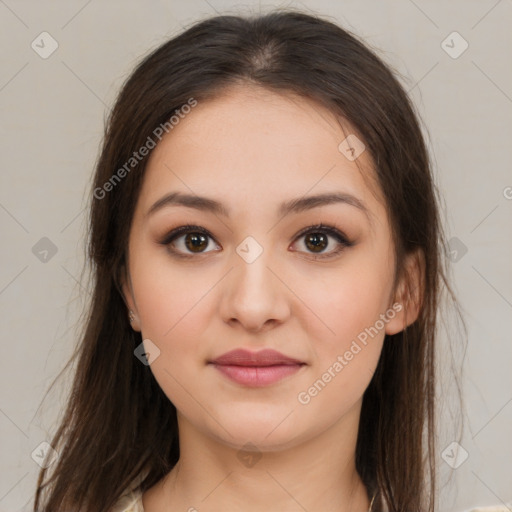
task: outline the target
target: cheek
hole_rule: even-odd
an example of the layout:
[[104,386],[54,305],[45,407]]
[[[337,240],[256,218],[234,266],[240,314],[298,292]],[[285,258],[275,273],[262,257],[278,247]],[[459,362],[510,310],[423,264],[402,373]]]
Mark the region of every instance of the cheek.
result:
[[301,390],[302,394],[298,397],[301,404],[307,404],[305,411],[312,416],[323,415],[326,422],[334,421],[352,407],[362,396],[370,382],[379,360],[385,334],[384,329],[374,328],[382,313],[386,311],[385,299],[387,290],[375,273],[342,272],[336,277],[332,275],[323,291],[318,290],[309,296],[308,306],[318,314],[322,322],[314,321],[307,328],[311,342],[310,346],[313,354],[311,372],[308,381]]
[[143,336],[151,339],[153,337],[165,344],[170,339],[176,336],[175,333],[185,328],[189,329],[194,327],[194,322],[189,321],[197,314],[197,309],[206,293],[215,285],[214,275],[210,277],[208,273],[194,271],[193,267],[188,268],[178,265],[165,252],[165,248],[155,248],[149,240],[143,239],[143,243],[138,244],[131,255],[131,267],[132,283],[143,330]]
[[[368,328],[374,326],[380,314],[385,312],[388,306],[386,300],[389,293],[390,282],[387,277],[389,270],[381,267],[375,263],[366,265],[362,262],[363,258],[359,258],[359,263],[346,265],[338,271],[332,271],[326,278],[309,280],[302,293],[307,299],[304,303],[315,315],[323,327],[317,330],[326,349],[338,350],[350,345],[351,341]],[[311,324],[308,330],[314,329]]]
[[193,272],[176,272],[167,264],[159,262],[157,258],[144,260],[142,257],[139,261],[148,263],[139,265],[134,260],[132,281],[142,327],[142,339],[148,339],[158,347],[160,354],[151,364],[151,370],[155,378],[166,395],[179,408],[190,407],[190,396],[183,386],[190,392],[196,394],[194,379],[190,380],[190,375],[195,375],[204,363],[203,359],[204,349],[201,344],[206,330],[205,323],[210,313],[206,309],[209,302],[207,293],[216,281],[209,283],[208,276],[203,273],[202,277]]
[[385,333],[380,317],[388,308],[387,299],[391,285],[392,269],[384,260],[362,252],[345,261],[345,265],[336,272],[329,273],[329,278],[320,280],[321,286],[310,287],[307,305],[322,321],[313,320],[311,325],[302,327],[308,330],[313,355],[312,378],[304,389],[305,401],[310,400],[310,412],[318,410],[318,414],[324,414],[328,403],[333,417],[350,407],[361,397],[368,385],[378,363],[384,339]]

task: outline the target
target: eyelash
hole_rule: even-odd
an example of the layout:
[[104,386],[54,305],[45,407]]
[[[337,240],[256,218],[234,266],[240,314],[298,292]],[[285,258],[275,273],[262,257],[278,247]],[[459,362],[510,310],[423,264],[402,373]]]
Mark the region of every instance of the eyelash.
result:
[[[295,239],[296,240],[310,233],[320,233],[328,235],[336,239],[340,246],[333,251],[325,254],[321,253],[310,253],[314,260],[331,258],[339,254],[345,249],[354,245],[338,228],[333,225],[325,225],[321,223],[316,225],[309,226],[298,233]],[[167,247],[173,255],[179,258],[188,259],[195,258],[211,251],[185,254],[179,252],[171,248],[171,243],[184,234],[195,233],[200,233],[216,241],[208,230],[196,225],[184,225],[169,231],[159,243]]]

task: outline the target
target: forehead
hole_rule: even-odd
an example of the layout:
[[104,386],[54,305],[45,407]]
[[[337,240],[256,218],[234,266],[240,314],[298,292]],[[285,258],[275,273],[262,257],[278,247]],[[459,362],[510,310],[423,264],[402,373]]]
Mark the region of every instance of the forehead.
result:
[[201,102],[179,120],[151,153],[148,163],[139,201],[146,210],[163,194],[176,190],[194,194],[222,198],[236,210],[249,207],[269,208],[285,199],[296,198],[308,194],[341,191],[358,197],[373,210],[383,210],[383,200],[374,178],[373,164],[368,152],[364,151],[353,162],[345,156],[343,141],[358,134],[347,121],[341,123],[330,111],[316,102],[291,94],[278,94],[259,87],[238,87],[228,89],[215,99]]

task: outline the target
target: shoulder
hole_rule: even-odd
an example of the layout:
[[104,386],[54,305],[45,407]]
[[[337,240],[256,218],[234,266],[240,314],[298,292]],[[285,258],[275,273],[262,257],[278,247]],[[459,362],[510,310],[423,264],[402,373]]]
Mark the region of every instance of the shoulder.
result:
[[138,490],[132,490],[119,498],[115,505],[109,512],[144,512],[142,501],[142,492]]

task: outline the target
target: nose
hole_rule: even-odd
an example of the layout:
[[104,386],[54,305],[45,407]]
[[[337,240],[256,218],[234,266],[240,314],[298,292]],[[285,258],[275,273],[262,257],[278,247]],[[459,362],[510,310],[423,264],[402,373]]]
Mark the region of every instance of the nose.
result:
[[259,332],[273,328],[285,322],[290,315],[290,297],[291,293],[275,264],[270,261],[269,255],[271,251],[266,249],[253,263],[248,263],[235,254],[235,266],[223,282],[223,287],[221,294],[220,313],[224,321],[234,327],[238,327],[253,332]]

